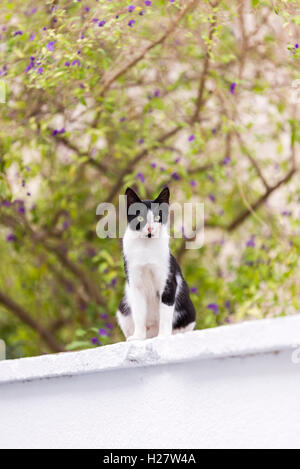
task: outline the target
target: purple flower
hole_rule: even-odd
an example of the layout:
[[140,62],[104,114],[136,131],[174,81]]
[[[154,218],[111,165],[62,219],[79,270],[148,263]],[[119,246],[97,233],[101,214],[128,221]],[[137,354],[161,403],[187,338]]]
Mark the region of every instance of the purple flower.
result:
[[41,75],[42,73],[43,75],[43,71],[44,71],[42,67],[39,67],[37,71],[37,73]]
[[157,164],[155,163],[151,163],[150,165],[152,169],[155,169],[157,166]]
[[85,7],[84,11],[85,9],[85,12],[89,12],[90,10],[90,8],[89,7]]
[[99,27],[103,27],[106,23],[106,21],[105,20],[101,20],[98,25]]
[[217,304],[213,303],[211,304],[210,304],[206,307],[209,309],[216,315],[219,313],[219,306]]
[[34,62],[32,60],[29,65],[26,67],[25,71],[26,73],[30,71],[34,66]]
[[184,239],[188,239],[188,238],[185,233],[185,227],[183,226],[182,225],[181,230],[182,234],[184,238]]
[[230,92],[233,96],[234,95],[236,90],[237,84],[235,83],[231,83],[230,88]]
[[128,26],[130,27],[133,27],[135,24],[135,20],[131,20],[128,22]]
[[192,295],[193,294],[197,294],[198,292],[198,288],[196,287],[191,287],[190,291]]
[[251,236],[250,240],[246,243],[246,246],[249,248],[254,248],[256,247],[255,236],[253,236],[255,235]]
[[16,31],[14,34],[14,36],[21,35],[23,35],[23,31],[19,30],[20,31]]
[[49,51],[53,52],[54,50],[55,41],[52,41],[48,43],[47,46],[46,46]]
[[146,6],[151,6],[151,2],[152,3],[150,0],[146,0],[145,3]]
[[189,142],[193,142],[195,140],[195,136],[194,135],[190,135],[188,139]]
[[106,328],[113,330],[111,329],[113,329],[113,325],[110,323],[106,323]]
[[9,208],[11,205],[11,203],[7,200],[3,200],[1,205],[7,208]]
[[52,135],[53,136],[64,134],[66,132],[65,128],[63,128],[59,130],[55,129],[53,130]]
[[125,117],[121,117],[120,120],[120,122],[125,122],[126,120],[126,118]]
[[17,238],[15,234],[12,233],[10,234],[6,237],[6,242],[13,242],[17,241]]
[[65,62],[65,66],[68,67],[70,66],[70,64],[67,60],[67,62]]
[[175,181],[179,181],[180,179],[180,177],[178,173],[176,172],[174,172],[174,174],[173,172],[171,176]]
[[214,203],[216,202],[216,197],[212,194],[210,194],[209,197],[210,201]]
[[79,60],[77,59],[75,60],[73,60],[72,65],[75,66],[75,65],[80,66],[81,65]]
[[190,186],[192,187],[196,187],[197,186],[197,182],[195,180],[191,180],[190,182]]
[[295,49],[298,49],[299,48],[299,44],[297,42],[295,45]]
[[138,173],[137,176],[137,180],[138,178],[140,182],[144,183],[145,182],[145,178],[143,174],[142,173]]
[[115,287],[117,283],[117,278],[116,278],[112,279],[112,280],[110,284],[111,287]]
[[93,337],[91,340],[92,345],[99,345],[99,341],[97,337]]
[[62,228],[64,231],[67,230],[70,226],[70,222],[67,220],[65,220],[62,226]]
[[106,329],[102,329],[104,328],[100,329],[99,328],[99,332],[98,330],[100,336],[107,336],[107,332]]
[[136,7],[134,5],[130,5],[128,8],[128,10],[130,13],[134,11]]
[[29,39],[31,40],[29,41],[33,41],[35,38],[35,34],[33,33],[31,34]]
[[143,144],[145,140],[143,139],[145,138],[141,138],[138,143],[141,145],[142,144]]
[[160,91],[161,90],[157,89],[154,94],[154,95],[157,99],[160,95]]
[[102,313],[101,315],[100,313],[100,318],[104,320],[107,319],[108,319],[108,314],[104,313]]
[[223,161],[223,165],[227,165],[231,163],[231,161],[232,161],[230,156],[227,156]]
[[282,216],[289,217],[293,216],[292,215],[292,213],[293,212],[286,210],[282,212]]
[[145,11],[143,10],[139,12],[139,15],[142,16],[145,14]]

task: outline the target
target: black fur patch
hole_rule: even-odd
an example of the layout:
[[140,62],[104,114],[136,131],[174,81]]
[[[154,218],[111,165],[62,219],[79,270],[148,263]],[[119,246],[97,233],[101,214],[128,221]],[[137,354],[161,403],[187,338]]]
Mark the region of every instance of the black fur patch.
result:
[[[173,323],[173,329],[178,329],[183,328],[195,321],[196,315],[196,311],[190,298],[189,289],[184,279],[180,268],[175,258],[171,254],[170,261],[170,269],[168,278],[164,292],[162,296],[162,302],[169,306],[173,306],[175,302],[175,311]],[[179,276],[181,280],[180,285],[178,285],[177,278]]]
[[125,296],[124,296],[121,301],[119,307],[119,311],[125,316],[129,316],[131,313],[131,309],[127,301]]

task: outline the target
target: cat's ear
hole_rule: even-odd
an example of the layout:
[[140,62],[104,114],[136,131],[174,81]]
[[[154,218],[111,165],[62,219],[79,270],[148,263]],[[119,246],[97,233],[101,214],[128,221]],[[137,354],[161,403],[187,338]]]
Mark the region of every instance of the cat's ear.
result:
[[135,203],[141,203],[141,201],[140,199],[133,189],[129,188],[128,187],[125,193],[125,194],[127,197],[127,207]]
[[157,198],[156,197],[155,203],[163,204],[164,203],[169,204],[170,196],[170,191],[168,187],[166,187],[166,189],[165,187]]

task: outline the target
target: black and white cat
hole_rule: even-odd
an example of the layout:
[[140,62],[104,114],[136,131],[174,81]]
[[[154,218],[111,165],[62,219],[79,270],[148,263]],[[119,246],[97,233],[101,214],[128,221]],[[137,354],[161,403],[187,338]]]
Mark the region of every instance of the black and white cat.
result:
[[168,188],[164,189],[154,201],[141,200],[133,190],[128,188],[126,192],[127,200],[127,212],[128,224],[123,241],[123,249],[125,269],[127,279],[125,293],[118,310],[117,317],[120,326],[127,340],[141,340],[158,336],[168,336],[175,333],[194,330],[196,313],[189,295],[189,290],[181,272],[180,268],[175,259],[170,253],[168,227],[170,193]]

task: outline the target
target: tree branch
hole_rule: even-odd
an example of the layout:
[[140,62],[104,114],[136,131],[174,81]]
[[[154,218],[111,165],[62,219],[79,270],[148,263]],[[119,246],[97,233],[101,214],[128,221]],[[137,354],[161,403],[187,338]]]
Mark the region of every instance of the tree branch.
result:
[[[150,151],[154,147],[149,147],[151,148],[146,148],[137,154],[127,165],[121,172],[116,182],[112,188],[106,200],[108,203],[112,202],[114,198],[121,188],[124,179],[126,175],[130,173],[139,162],[148,155]],[[160,137],[156,140],[160,143],[162,143],[178,133],[182,127],[178,126],[167,132]]]
[[209,72],[210,63],[211,49],[211,43],[216,30],[217,18],[216,13],[213,16],[213,22],[210,24],[207,49],[205,55],[204,63],[199,85],[198,93],[195,110],[194,114],[191,120],[191,123],[196,123],[199,119],[199,115],[204,103],[204,95],[206,79]]
[[48,346],[52,352],[64,352],[64,347],[60,344],[59,344],[51,333],[45,328],[31,317],[29,313],[26,311],[18,304],[3,292],[0,289],[0,302],[4,307],[10,311],[22,321],[39,334],[39,335]]
[[290,155],[291,168],[287,175],[276,184],[273,186],[268,186],[265,193],[254,203],[248,207],[239,215],[233,221],[227,228],[227,231],[231,232],[240,226],[250,215],[261,207],[263,203],[267,201],[269,197],[283,185],[289,182],[297,172],[298,168],[297,169],[296,151],[294,134],[294,130],[292,126],[291,133],[291,157]]
[[66,138],[64,137],[59,137],[58,141],[60,142],[70,150],[74,152],[80,156],[81,157],[86,157],[87,159],[88,164],[89,164],[97,169],[104,174],[106,174],[108,170],[108,168],[102,163],[93,159],[88,153],[80,151],[79,149]]
[[235,219],[227,228],[229,232],[233,231],[237,228],[251,215],[253,211],[257,211],[268,199],[273,193],[283,185],[289,182],[297,171],[294,167],[286,176],[275,185],[271,187],[266,191],[264,195],[259,198],[255,203],[251,204],[251,208],[245,210],[239,215]]
[[199,2],[196,0],[192,0],[180,11],[175,20],[171,25],[166,31],[165,33],[160,36],[157,40],[150,44],[141,51],[137,56],[133,58],[119,70],[112,74],[111,78],[106,78],[104,75],[103,83],[103,87],[100,96],[103,97],[107,91],[116,80],[134,66],[145,57],[147,53],[157,46],[165,42],[165,41],[174,31],[182,19],[185,15],[192,7]]
[[5,214],[1,215],[1,223],[14,228],[18,227],[22,223],[23,228],[30,238],[32,244],[41,243],[45,250],[55,255],[62,265],[76,277],[78,278],[90,299],[103,306],[105,303],[100,293],[97,285],[92,281],[84,270],[79,268],[74,262],[70,260],[66,254],[62,250],[60,246],[54,245],[46,240],[47,233],[41,232],[35,232],[30,225],[24,216],[20,217],[17,219]]
[[270,187],[261,170],[257,162],[245,145],[242,138],[240,134],[235,130],[235,134],[240,146],[243,153],[245,153],[247,157],[255,169],[266,190],[269,190]]

